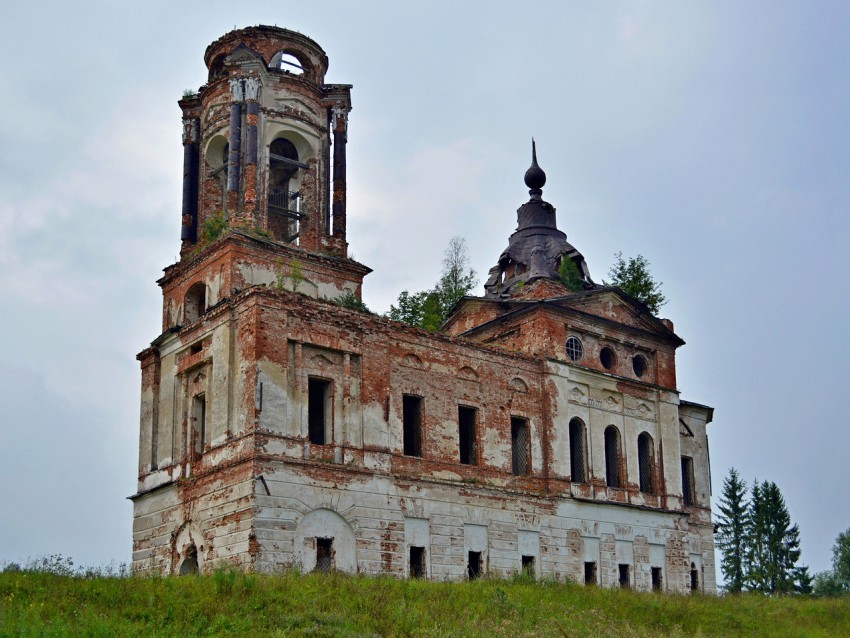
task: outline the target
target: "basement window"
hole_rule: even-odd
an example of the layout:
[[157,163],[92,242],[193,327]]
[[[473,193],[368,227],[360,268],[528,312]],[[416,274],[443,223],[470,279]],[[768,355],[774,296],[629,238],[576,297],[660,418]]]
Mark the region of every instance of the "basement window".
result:
[[619,584],[620,589],[630,589],[630,565],[626,564],[619,564],[618,566]]
[[693,458],[683,456],[681,459],[682,485],[683,500],[685,506],[693,506],[695,503],[694,477],[693,462]]
[[463,406],[458,406],[458,413],[459,444],[460,462],[467,465],[477,465],[476,434],[476,425],[477,409]]
[[584,581],[585,585],[597,585],[597,566],[596,562],[584,562]]
[[522,476],[530,474],[530,439],[528,423],[526,419],[515,417],[511,417],[512,468],[513,475]]
[[417,396],[409,395],[404,394],[402,403],[403,435],[403,452],[405,456],[422,457],[422,398]]
[[534,579],[535,573],[535,557],[531,555],[523,555],[521,558],[522,567],[522,571],[523,575],[528,576]]
[[323,379],[309,377],[308,382],[308,434],[310,443],[318,445],[325,445],[327,441],[328,419],[330,411],[330,392],[331,382]]
[[690,572],[690,588],[692,593],[699,591],[699,573],[695,564],[692,561]]
[[410,546],[409,551],[409,574],[411,578],[422,578],[426,576],[425,555],[425,547]]
[[657,592],[662,590],[663,586],[662,573],[662,567],[651,567],[651,574],[652,590]]
[[468,551],[468,579],[470,580],[479,579],[482,575],[482,552],[478,551]]
[[315,571],[320,572],[330,572],[333,568],[333,538],[316,538],[316,564]]

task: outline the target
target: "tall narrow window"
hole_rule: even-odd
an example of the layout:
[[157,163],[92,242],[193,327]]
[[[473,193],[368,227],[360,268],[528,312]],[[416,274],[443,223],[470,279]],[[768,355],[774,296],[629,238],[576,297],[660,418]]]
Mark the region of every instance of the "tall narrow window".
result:
[[192,422],[193,434],[194,452],[195,458],[199,458],[203,454],[207,436],[206,429],[206,404],[205,395],[198,395],[193,398],[192,403]]
[[315,570],[318,572],[330,572],[333,568],[333,538],[316,538],[316,566]]
[[468,579],[473,580],[479,578],[482,574],[482,553],[478,551],[468,551]]
[[662,574],[662,567],[651,567],[652,591],[661,591],[663,587]]
[[646,431],[639,435],[638,440],[639,481],[640,485],[640,491],[651,494],[655,494],[654,467],[654,446],[652,438]]
[[699,592],[699,574],[696,565],[692,561],[691,565],[690,576],[690,588],[692,592]]
[[684,504],[686,506],[693,506],[695,503],[694,476],[693,465],[693,458],[683,456],[681,459],[682,485],[682,489]]
[[619,588],[626,589],[630,588],[630,565],[626,564],[619,564],[618,566],[619,584]]
[[530,474],[530,441],[528,420],[516,417],[511,417],[512,466],[512,470],[513,474],[519,476]]
[[586,585],[597,585],[597,565],[595,561],[593,562],[584,562],[584,581]]
[[422,398],[411,395],[403,395],[403,403],[402,407],[403,417],[403,439],[404,455],[418,457],[422,457]]
[[197,282],[190,287],[184,298],[184,323],[189,324],[198,320],[206,311],[206,286],[204,282]]
[[477,409],[463,406],[459,406],[458,411],[459,444],[460,458],[461,464],[473,465],[477,464],[476,433],[476,425]]
[[586,464],[586,460],[585,429],[584,424],[579,418],[572,418],[569,423],[570,461],[570,472],[572,482],[581,483],[585,483],[587,479]]
[[620,436],[616,427],[612,425],[607,427],[604,434],[606,469],[606,485],[609,487],[621,487],[620,470]]
[[327,425],[329,413],[330,395],[330,381],[311,377],[308,380],[308,434],[310,442],[317,445],[324,445],[327,441]]
[[419,547],[411,546],[409,549],[409,574],[411,578],[422,578],[426,576],[425,557],[425,547]]

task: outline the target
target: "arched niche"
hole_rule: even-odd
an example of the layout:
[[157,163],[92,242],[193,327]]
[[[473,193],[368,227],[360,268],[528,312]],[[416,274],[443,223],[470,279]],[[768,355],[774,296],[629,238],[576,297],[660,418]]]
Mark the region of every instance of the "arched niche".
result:
[[303,516],[295,531],[295,549],[296,563],[304,573],[313,572],[325,559],[326,553],[330,551],[330,562],[334,570],[350,573],[357,573],[356,539],[353,528],[341,515],[329,509],[319,508],[311,511]]

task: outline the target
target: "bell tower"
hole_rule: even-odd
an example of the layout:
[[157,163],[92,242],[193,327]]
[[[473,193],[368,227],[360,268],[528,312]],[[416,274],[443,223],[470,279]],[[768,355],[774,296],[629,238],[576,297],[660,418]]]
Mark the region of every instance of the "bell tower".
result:
[[210,239],[217,225],[261,231],[274,241],[340,257],[347,257],[346,224],[346,146],[351,84],[324,84],[329,59],[319,45],[304,35],[278,27],[260,26],[233,31],[209,45],[204,57],[208,70],[207,83],[179,101],[184,121],[184,158],[182,232],[182,255],[186,257]]

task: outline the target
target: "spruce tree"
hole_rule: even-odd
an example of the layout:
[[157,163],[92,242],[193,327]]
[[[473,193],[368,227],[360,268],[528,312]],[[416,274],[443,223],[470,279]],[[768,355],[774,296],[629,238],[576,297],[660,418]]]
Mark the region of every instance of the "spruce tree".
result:
[[720,513],[717,517],[717,544],[721,551],[721,568],[726,584],[726,590],[731,593],[740,593],[744,586],[747,519],[747,504],[745,499],[747,490],[747,486],[735,469],[731,468],[728,475],[724,480],[720,501],[718,506]]

